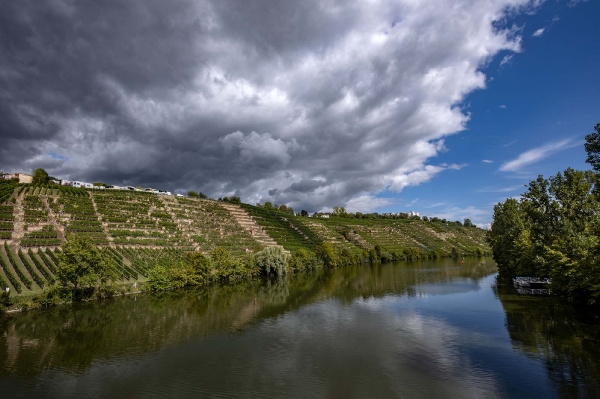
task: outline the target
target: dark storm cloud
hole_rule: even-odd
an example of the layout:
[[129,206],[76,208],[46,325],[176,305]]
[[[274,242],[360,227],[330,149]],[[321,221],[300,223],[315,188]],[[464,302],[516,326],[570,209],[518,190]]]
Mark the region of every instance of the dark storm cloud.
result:
[[479,67],[501,49],[519,50],[519,38],[495,27],[509,8],[518,10],[527,0],[455,0],[450,8],[445,0],[409,1],[344,1],[172,0],[84,1],[66,0],[32,1],[2,1],[0,13],[0,167],[7,170],[28,170],[41,165],[58,177],[121,184],[147,185],[175,190],[197,189],[215,197],[236,193],[248,202],[271,200],[313,210],[335,205],[352,204],[365,210],[382,204],[373,194],[385,189],[399,191],[409,185],[416,185],[453,166],[426,165],[426,161],[443,148],[443,137],[461,130],[468,118],[456,106],[469,92],[486,84]]

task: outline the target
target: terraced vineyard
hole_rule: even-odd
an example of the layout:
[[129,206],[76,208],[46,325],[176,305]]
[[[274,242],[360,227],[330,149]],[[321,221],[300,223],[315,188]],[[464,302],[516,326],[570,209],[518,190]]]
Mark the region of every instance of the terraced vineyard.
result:
[[210,256],[216,247],[224,247],[235,256],[241,257],[268,246],[279,245],[292,254],[301,248],[311,251],[324,242],[330,243],[340,251],[348,251],[364,256],[374,249],[409,258],[409,253],[432,254],[439,256],[448,256],[452,253],[474,254],[488,251],[483,230],[438,222],[425,222],[421,220],[392,219],[312,218],[297,216],[277,210],[243,204],[237,205],[209,200],[164,196],[142,192],[106,190],[89,190],[57,186],[35,186],[0,183],[0,191],[3,201],[0,206],[0,286],[6,286],[23,293],[40,290],[54,279],[61,245],[69,234],[83,235],[107,253],[118,269],[122,283],[131,283],[145,280],[149,269],[152,265],[182,260],[186,251],[201,251]]
[[236,219],[234,215],[219,203],[214,201],[182,198],[170,198],[162,197],[169,213],[173,215],[177,227],[191,242],[193,247],[206,253],[210,253],[217,246],[226,248],[235,255],[240,255],[248,251],[253,250],[261,245]]

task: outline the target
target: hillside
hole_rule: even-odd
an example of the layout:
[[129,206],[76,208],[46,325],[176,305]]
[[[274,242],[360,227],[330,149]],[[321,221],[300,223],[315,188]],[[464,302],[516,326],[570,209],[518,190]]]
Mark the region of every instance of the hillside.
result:
[[70,232],[86,236],[96,245],[105,249],[120,269],[122,282],[144,281],[150,265],[181,259],[187,251],[198,250],[210,256],[215,247],[223,247],[236,257],[241,257],[267,246],[280,245],[291,254],[300,248],[312,250],[326,241],[339,250],[363,255],[374,249],[392,259],[443,256],[488,252],[484,231],[476,228],[417,220],[395,219],[312,218],[296,216],[278,210],[244,204],[240,205],[215,201],[159,195],[143,192],[108,190],[88,190],[57,186],[41,187],[3,182],[0,192],[2,199],[0,212],[0,286],[9,286],[17,292],[39,291],[54,275],[61,246]]

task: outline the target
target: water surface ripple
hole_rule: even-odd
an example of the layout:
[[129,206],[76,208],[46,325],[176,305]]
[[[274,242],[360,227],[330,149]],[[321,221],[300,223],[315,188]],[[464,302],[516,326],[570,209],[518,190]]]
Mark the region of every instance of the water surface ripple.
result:
[[497,281],[495,265],[490,259],[476,259],[431,261],[352,267],[298,274],[284,279],[271,279],[173,292],[167,295],[143,295],[0,317],[0,392],[3,398],[33,397],[40,398],[121,397],[158,398],[187,397],[228,398],[234,397],[257,398],[556,398],[600,397],[600,325],[596,316],[578,311],[555,299],[517,296],[511,286]]

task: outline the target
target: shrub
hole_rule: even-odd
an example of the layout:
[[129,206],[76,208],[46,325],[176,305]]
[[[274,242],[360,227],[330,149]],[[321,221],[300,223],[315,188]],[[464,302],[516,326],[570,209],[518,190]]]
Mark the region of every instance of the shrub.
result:
[[286,274],[287,268],[287,256],[282,247],[278,246],[273,246],[264,249],[254,254],[255,264],[260,269],[263,274],[269,275],[273,274],[279,276]]
[[323,262],[325,267],[333,267],[337,266],[338,260],[337,254],[332,244],[328,242],[324,242],[315,248],[315,252],[318,258]]
[[154,265],[148,272],[148,283],[150,287],[153,291],[166,291],[172,289],[172,285],[171,276],[168,270],[164,266],[158,265]]
[[314,269],[322,266],[322,262],[320,262],[315,253],[312,252],[304,248],[298,248],[294,253],[289,262],[290,266],[293,270],[297,270]]

